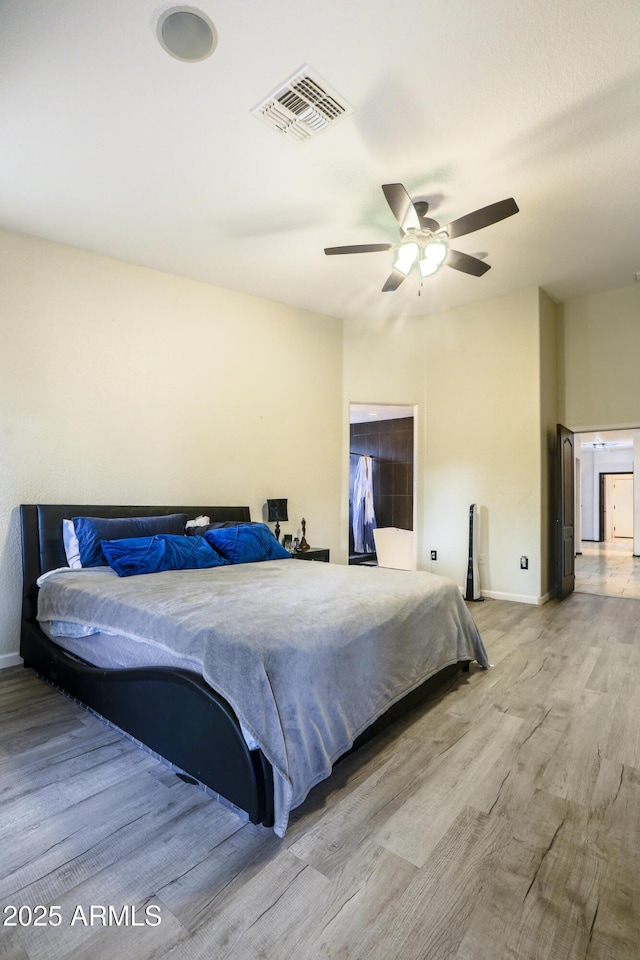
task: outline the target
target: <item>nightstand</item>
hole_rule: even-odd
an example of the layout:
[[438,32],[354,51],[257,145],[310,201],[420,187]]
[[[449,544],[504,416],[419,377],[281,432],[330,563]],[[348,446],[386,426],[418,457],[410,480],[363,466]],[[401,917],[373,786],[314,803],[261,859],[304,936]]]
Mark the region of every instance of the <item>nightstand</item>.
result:
[[330,562],[330,552],[329,548],[317,548],[311,547],[309,550],[296,552],[291,553],[293,558],[312,561]]

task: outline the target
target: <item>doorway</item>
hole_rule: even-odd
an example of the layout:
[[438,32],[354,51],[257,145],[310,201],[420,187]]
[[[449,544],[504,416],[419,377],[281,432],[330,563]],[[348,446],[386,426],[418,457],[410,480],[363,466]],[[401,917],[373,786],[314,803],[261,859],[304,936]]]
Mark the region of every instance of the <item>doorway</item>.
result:
[[360,497],[368,472],[372,487],[371,494],[375,527],[392,527],[410,531],[414,530],[415,497],[414,493],[415,475],[415,406],[405,405],[350,403],[349,503],[349,564],[377,565],[377,558],[374,540],[367,528],[362,534],[359,526],[364,514]]
[[637,443],[637,431],[617,431],[576,434],[576,447],[580,451],[579,478],[576,489],[581,491],[575,507],[580,515],[581,537],[577,545],[575,591],[640,599],[640,559],[634,556],[634,529],[638,524],[634,517],[634,498],[637,502],[639,491],[634,491],[634,438]]
[[606,541],[614,539],[628,539],[632,541],[634,524],[633,513],[633,472],[617,473],[608,473],[600,472],[600,506],[599,541]]

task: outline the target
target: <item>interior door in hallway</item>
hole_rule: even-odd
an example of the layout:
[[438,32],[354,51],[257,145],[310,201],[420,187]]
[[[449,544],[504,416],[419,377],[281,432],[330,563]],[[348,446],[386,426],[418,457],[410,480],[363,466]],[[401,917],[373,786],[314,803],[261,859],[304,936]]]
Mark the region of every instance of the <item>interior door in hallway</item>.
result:
[[633,513],[633,505],[634,495],[632,474],[620,474],[612,477],[611,494],[611,502],[613,510],[613,537],[632,538],[634,534]]
[[558,599],[563,599],[575,589],[575,546],[574,542],[575,476],[574,435],[572,431],[558,423],[557,428],[556,470],[556,594]]

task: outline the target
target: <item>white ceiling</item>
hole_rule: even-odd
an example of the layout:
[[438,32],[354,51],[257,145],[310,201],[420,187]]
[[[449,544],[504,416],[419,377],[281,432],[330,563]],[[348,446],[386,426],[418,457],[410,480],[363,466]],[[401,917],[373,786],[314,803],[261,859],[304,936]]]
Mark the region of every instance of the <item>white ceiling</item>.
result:
[[606,430],[593,432],[575,434],[576,451],[579,456],[580,449],[597,449],[605,453],[615,452],[622,449],[634,449],[634,431],[624,430]]
[[[170,4],[141,0],[0,0],[0,224],[8,228],[334,316],[394,317],[431,312],[537,285],[559,300],[632,284],[640,265],[640,6],[637,0],[387,0],[202,0],[199,6],[214,22],[220,42],[211,58],[190,64],[168,56],[155,37],[156,19]],[[432,200],[432,214],[442,223],[512,195],[521,209],[518,215],[455,241],[454,247],[470,254],[486,253],[493,269],[479,279],[446,267],[420,287],[412,275],[396,293],[380,293],[391,266],[389,252],[326,258],[324,246],[395,241],[399,233],[379,185],[402,181],[413,197]],[[352,114],[307,143],[290,142],[254,117],[250,109],[306,62],[355,109]]]
[[414,416],[414,407],[405,405],[372,404],[358,403],[350,403],[350,423],[358,423],[370,421],[376,419],[384,421],[394,419],[408,418]]

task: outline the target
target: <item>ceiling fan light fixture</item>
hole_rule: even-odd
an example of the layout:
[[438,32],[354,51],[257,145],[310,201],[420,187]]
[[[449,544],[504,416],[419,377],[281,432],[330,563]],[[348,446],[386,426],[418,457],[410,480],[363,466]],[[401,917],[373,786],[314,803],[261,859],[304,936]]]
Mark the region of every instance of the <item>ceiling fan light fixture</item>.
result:
[[442,263],[437,263],[431,259],[424,257],[420,260],[419,265],[420,275],[423,279],[434,274],[438,270]]
[[449,248],[450,239],[463,236],[512,216],[519,211],[514,199],[510,198],[479,209],[444,226],[428,216],[429,204],[426,200],[413,201],[401,183],[387,183],[382,185],[383,193],[400,229],[400,244],[364,244],[325,248],[325,254],[349,254],[392,249],[396,251],[394,269],[383,285],[382,292],[390,292],[398,289],[417,262],[421,280],[436,273],[443,264],[455,270],[474,277],[482,277],[491,267],[478,257]]
[[424,250],[425,258],[429,261],[439,266],[443,263],[446,258],[448,251],[448,244],[442,239],[434,239],[427,243]]
[[400,245],[394,265],[394,269],[398,270],[406,276],[408,275],[412,267],[418,258],[420,251],[419,245],[414,240]]

